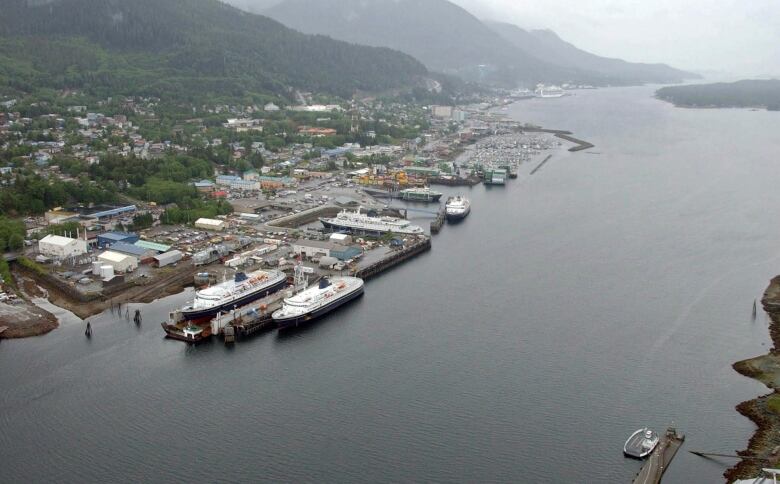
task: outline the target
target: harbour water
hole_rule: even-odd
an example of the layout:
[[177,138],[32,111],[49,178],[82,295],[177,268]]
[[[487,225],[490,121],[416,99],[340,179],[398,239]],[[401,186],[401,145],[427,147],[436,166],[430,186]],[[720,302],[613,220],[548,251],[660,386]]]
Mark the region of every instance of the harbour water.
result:
[[[444,188],[445,196],[463,191],[472,200],[472,213],[463,223],[446,226],[434,240],[433,250],[367,283],[366,296],[305,330],[286,335],[270,333],[228,349],[217,343],[191,347],[163,339],[158,320],[192,296],[187,292],[142,307],[144,322],[140,327],[108,313],[92,318],[93,338],[83,338],[83,323],[69,322],[45,337],[0,343],[0,442],[3,482],[267,481],[272,482],[628,482],[641,465],[622,456],[622,444],[631,432],[646,425],[662,431],[672,422],[688,435],[684,449],[729,453],[745,447],[754,427],[733,409],[736,404],[767,390],[730,369],[734,361],[765,352],[769,340],[764,317],[751,322],[752,303],[780,268],[779,191],[777,187],[780,113],[743,110],[680,110],[652,98],[651,87],[580,91],[571,97],[522,101],[507,110],[516,119],[572,132],[597,146],[580,154],[558,153],[533,177],[527,164],[507,187]],[[718,482],[726,465],[680,452],[665,479],[665,483]]]

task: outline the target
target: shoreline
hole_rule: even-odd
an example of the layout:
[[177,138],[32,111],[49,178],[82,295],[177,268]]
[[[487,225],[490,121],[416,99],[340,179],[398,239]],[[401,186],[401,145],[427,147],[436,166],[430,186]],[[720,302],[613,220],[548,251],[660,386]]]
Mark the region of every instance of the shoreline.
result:
[[769,329],[772,346],[767,354],[736,362],[732,366],[737,373],[760,382],[767,386],[772,392],[741,403],[736,406],[736,410],[754,423],[757,427],[750,439],[745,450],[738,451],[739,456],[759,458],[757,459],[744,459],[724,472],[724,477],[730,482],[739,479],[749,479],[761,474],[761,468],[776,466],[780,460],[780,276],[776,276],[771,281],[764,293],[761,302],[764,310],[770,317]]

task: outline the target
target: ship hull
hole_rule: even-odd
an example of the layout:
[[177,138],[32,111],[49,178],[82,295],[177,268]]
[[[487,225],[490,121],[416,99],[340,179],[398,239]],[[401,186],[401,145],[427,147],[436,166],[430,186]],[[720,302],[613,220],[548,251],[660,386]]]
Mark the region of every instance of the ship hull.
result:
[[442,194],[435,194],[426,196],[404,195],[402,193],[401,199],[405,201],[416,202],[422,202],[427,203],[438,202],[442,196]]
[[238,299],[208,308],[194,310],[184,309],[181,312],[184,320],[196,323],[208,322],[215,317],[218,313],[232,310],[246,305],[252,302],[284,289],[287,285],[287,279],[282,280],[264,288],[245,295]]
[[446,219],[450,222],[452,222],[459,221],[464,219],[468,216],[470,212],[470,208],[465,211],[461,213],[454,213],[446,212],[445,215]]
[[362,296],[365,291],[362,285],[357,289],[350,293],[310,312],[292,317],[288,318],[273,318],[280,330],[290,329],[298,327],[308,323],[328,313],[333,311],[339,307],[352,301]]
[[405,235],[419,235],[420,233],[416,232],[412,232],[389,230],[384,230],[361,228],[354,227],[336,223],[320,218],[320,221],[326,229],[337,231],[345,231],[357,235],[363,235],[380,236],[386,233],[393,233]]

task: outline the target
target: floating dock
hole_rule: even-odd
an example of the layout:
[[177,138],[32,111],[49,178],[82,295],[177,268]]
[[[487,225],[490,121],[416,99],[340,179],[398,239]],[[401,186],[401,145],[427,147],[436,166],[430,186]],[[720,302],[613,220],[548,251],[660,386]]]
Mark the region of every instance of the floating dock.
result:
[[665,472],[685,440],[685,436],[675,429],[670,427],[661,438],[659,443],[632,482],[634,484],[659,484]]

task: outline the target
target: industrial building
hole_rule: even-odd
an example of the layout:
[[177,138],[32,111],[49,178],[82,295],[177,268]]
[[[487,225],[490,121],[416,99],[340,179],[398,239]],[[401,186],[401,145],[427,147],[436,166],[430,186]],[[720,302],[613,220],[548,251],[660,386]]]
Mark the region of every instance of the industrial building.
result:
[[140,261],[144,261],[152,259],[152,258],[159,253],[154,249],[150,249],[138,246],[134,244],[130,244],[121,242],[114,244],[110,247],[111,252],[116,252],[135,257]]
[[178,250],[174,250],[167,252],[154,256],[154,260],[153,264],[157,267],[164,267],[173,264],[177,263],[183,259],[183,253]]
[[140,240],[136,242],[135,241],[134,245],[140,247],[153,250],[158,253],[162,253],[170,251],[172,247],[169,245],[152,242],[144,240]]
[[76,239],[55,235],[48,235],[38,242],[38,249],[41,254],[48,257],[59,259],[83,255],[87,253],[87,241],[80,239]]
[[217,231],[223,231],[226,227],[225,221],[221,220],[214,219],[200,218],[195,223],[195,227],[206,230]]
[[334,257],[340,260],[347,260],[353,258],[362,253],[362,249],[358,246],[344,245],[328,241],[319,241],[300,239],[292,243],[293,254],[309,258],[320,257]]
[[135,233],[115,232],[107,232],[97,236],[97,242],[98,248],[104,249],[113,246],[114,244],[121,243],[133,244],[139,240],[139,236]]
[[104,265],[111,265],[116,273],[124,273],[131,272],[137,268],[139,262],[137,258],[133,256],[117,252],[107,251],[98,256],[98,261]]

